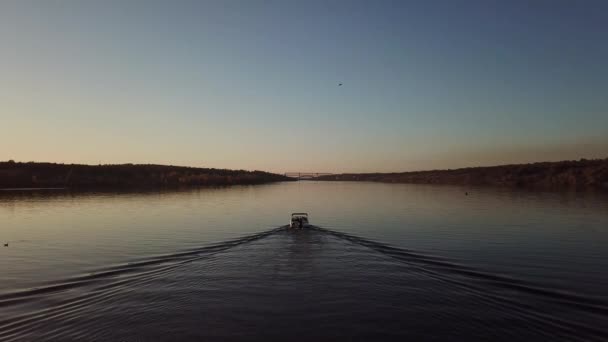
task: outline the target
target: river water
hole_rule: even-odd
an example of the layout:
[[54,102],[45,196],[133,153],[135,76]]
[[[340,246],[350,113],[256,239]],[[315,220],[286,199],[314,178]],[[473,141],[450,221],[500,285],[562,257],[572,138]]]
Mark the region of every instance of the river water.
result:
[[[63,190],[0,191],[0,242],[9,244],[0,248],[0,341],[68,341],[303,340],[547,340],[580,341],[608,340],[608,195],[604,193],[528,191],[496,188],[341,182],[300,181],[265,185],[134,193],[98,192],[76,193]],[[293,231],[284,228],[291,212],[309,211],[312,229]]]

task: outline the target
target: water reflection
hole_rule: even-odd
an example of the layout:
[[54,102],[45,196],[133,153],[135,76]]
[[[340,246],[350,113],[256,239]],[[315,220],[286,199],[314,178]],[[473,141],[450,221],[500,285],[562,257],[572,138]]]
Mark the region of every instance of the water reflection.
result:
[[[251,336],[303,340],[325,338],[330,330],[335,338],[452,339],[454,330],[464,339],[597,340],[608,338],[604,327],[608,321],[608,249],[608,198],[603,194],[517,191],[506,189],[391,184],[298,182],[253,186],[136,192],[78,192],[58,191],[0,192],[0,238],[11,242],[9,247],[0,248],[0,340],[133,340],[137,339],[172,340],[176,338],[238,340]],[[311,223],[321,228],[293,231],[282,228],[292,212],[311,212]]]
[[[211,244],[285,225],[291,212],[304,211],[311,213],[311,223],[337,231],[350,233],[387,244],[438,256],[493,273],[505,274],[565,290],[585,293],[605,298],[608,281],[603,275],[608,266],[608,253],[605,248],[608,241],[608,198],[605,193],[543,192],[489,188],[468,188],[449,186],[332,182],[291,182],[266,185],[136,192],[4,191],[0,192],[0,240],[10,241],[10,247],[2,249],[0,291],[9,291],[38,286],[54,279],[63,279],[99,268]],[[310,267],[318,244],[323,244],[323,239],[314,234],[291,234],[290,258],[302,267]]]

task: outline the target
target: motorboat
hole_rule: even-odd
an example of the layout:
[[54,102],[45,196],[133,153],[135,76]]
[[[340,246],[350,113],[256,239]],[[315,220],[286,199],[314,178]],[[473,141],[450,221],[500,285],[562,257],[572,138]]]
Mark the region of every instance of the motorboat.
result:
[[291,216],[289,226],[291,228],[296,228],[296,229],[310,227],[308,215],[307,213],[292,213]]

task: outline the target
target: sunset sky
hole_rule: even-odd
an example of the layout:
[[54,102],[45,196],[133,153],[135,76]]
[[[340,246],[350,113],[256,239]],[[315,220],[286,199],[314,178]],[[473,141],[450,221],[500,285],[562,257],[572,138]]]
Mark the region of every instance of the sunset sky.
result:
[[0,160],[90,163],[151,163],[276,171],[360,172],[399,171],[608,156],[608,1],[253,1],[35,1],[9,0],[0,2]]

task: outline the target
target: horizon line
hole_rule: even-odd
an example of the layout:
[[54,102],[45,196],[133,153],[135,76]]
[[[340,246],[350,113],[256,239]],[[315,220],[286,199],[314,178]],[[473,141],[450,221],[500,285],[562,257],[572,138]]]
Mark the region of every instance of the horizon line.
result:
[[160,166],[184,168],[201,169],[229,170],[236,171],[264,172],[282,175],[297,173],[311,174],[312,173],[337,175],[344,174],[385,174],[408,173],[457,170],[479,168],[506,167],[506,166],[527,165],[550,163],[575,162],[608,160],[608,155],[604,157],[555,160],[547,160],[531,162],[511,163],[487,165],[483,165],[467,166],[451,168],[439,168],[418,170],[402,171],[393,171],[351,172],[299,171],[283,171],[279,172],[255,169],[235,168],[211,167],[196,166],[169,164],[147,163],[101,163],[97,164],[79,163],[54,162],[44,161],[16,161],[12,159],[0,161],[0,164],[4,163],[27,164],[44,164],[67,165],[92,166],[92,167],[105,166]]

